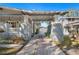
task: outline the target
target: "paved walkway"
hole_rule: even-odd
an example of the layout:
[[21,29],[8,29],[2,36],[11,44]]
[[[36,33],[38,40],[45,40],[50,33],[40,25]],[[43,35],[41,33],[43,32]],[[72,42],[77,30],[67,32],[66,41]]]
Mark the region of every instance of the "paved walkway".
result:
[[70,55],[79,55],[79,48],[72,48],[68,50],[65,52]]
[[64,54],[60,49],[59,47],[52,43],[52,39],[42,38],[38,38],[40,37],[36,36],[33,38],[32,39],[27,45],[25,45],[21,51],[16,54],[19,55],[64,55]]

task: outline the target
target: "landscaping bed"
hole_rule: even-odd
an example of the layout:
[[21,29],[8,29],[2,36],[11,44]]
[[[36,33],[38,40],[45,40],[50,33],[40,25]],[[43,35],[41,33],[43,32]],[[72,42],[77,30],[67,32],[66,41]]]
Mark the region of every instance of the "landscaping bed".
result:
[[63,52],[68,55],[73,55],[71,54],[75,55],[79,55],[79,39],[73,39],[68,36],[64,36],[64,38],[62,39],[64,39],[62,43],[60,44],[58,44],[58,45]]
[[17,50],[18,52],[20,48],[21,49],[26,42],[24,39],[24,37],[16,35],[17,34],[13,35],[15,34],[11,35],[10,35],[3,33],[0,32],[0,55],[5,54],[12,54],[17,52]]
[[3,36],[0,36],[0,44],[23,44],[25,41],[23,37],[21,37],[14,35],[12,35],[7,37]]
[[5,55],[12,54],[16,54],[16,52],[22,47],[18,47],[14,48],[0,48],[0,55]]

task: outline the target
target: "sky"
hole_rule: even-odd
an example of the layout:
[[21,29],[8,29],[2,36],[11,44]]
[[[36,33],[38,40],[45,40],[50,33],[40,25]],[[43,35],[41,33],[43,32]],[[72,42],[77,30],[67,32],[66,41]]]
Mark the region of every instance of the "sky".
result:
[[44,11],[53,11],[51,10],[55,11],[58,11],[72,9],[79,9],[79,3],[0,3],[0,6],[12,8],[22,9],[27,10],[31,10]]

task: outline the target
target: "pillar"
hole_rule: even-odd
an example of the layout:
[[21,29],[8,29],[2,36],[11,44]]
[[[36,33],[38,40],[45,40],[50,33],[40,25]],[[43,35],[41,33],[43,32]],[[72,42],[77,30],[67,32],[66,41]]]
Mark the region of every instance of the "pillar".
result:
[[30,32],[31,29],[29,21],[28,22],[29,18],[28,20],[29,16],[28,15],[24,15],[24,20],[23,25],[24,27],[23,32],[26,38],[26,39],[30,39],[31,37],[31,30]]
[[33,20],[33,36],[35,32],[35,24]]
[[57,22],[52,22],[51,29],[51,38],[56,41],[63,42],[63,29],[61,23]]

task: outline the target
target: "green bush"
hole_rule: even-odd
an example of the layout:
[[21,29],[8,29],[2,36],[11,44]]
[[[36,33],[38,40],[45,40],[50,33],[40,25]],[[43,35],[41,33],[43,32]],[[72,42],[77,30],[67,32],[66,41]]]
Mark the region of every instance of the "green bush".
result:
[[39,29],[36,29],[35,35],[36,34],[40,33],[39,32]]
[[50,35],[47,31],[45,34],[46,37],[50,38]]
[[64,39],[63,44],[65,46],[70,47],[72,43],[70,37],[66,35],[62,38]]

